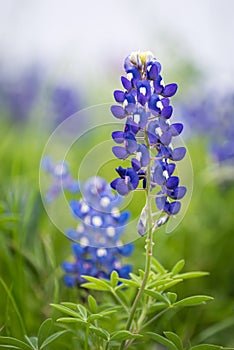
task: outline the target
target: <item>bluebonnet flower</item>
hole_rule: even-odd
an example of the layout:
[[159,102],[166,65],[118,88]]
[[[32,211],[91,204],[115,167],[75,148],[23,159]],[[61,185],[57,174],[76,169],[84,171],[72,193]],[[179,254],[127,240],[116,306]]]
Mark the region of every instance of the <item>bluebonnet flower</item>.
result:
[[48,173],[52,175],[52,183],[50,187],[48,188],[45,199],[48,203],[52,201],[61,194],[65,190],[67,190],[72,193],[79,193],[80,189],[80,187],[78,181],[74,180],[70,173],[68,165],[65,161],[61,161],[54,163],[51,159],[50,157],[44,157],[42,160],[41,167]]
[[[225,163],[233,164],[234,158],[234,94],[230,92],[225,95],[221,95],[217,93],[207,93],[203,99],[192,98],[192,101],[185,102],[180,104],[181,115],[184,116],[184,121],[187,125],[187,129],[190,129],[190,134],[202,135],[208,142],[208,148],[212,157],[217,163],[221,165]],[[190,118],[186,118],[185,115],[190,115]]]
[[58,124],[62,122],[67,118],[78,111],[80,108],[80,100],[79,96],[75,90],[75,89],[69,86],[59,85],[57,85],[54,89],[52,93],[52,111],[55,117],[55,121],[57,125]]
[[72,200],[70,203],[71,210],[74,217],[79,220],[77,229],[67,229],[67,237],[78,242],[72,244],[73,255],[75,256],[75,260],[71,262],[64,262],[62,266],[65,272],[64,282],[69,288],[84,282],[82,275],[88,275],[99,278],[109,278],[112,271],[116,270],[122,278],[127,278],[131,269],[131,265],[122,265],[121,260],[122,256],[129,256],[133,250],[133,244],[122,245],[120,238],[124,231],[124,227],[129,217],[129,213],[125,211],[121,213],[118,208],[119,204],[121,203],[121,199],[118,195],[114,195],[108,183],[100,177],[93,177],[86,181],[81,190],[83,195],[80,200]]
[[[117,191],[120,195],[126,195],[135,190],[142,188],[149,192],[160,186],[160,190],[154,196],[156,205],[163,216],[156,221],[154,225],[159,226],[166,222],[170,215],[174,215],[178,213],[181,205],[179,201],[186,194],[186,188],[179,185],[179,177],[172,175],[176,167],[175,162],[184,158],[186,151],[185,147],[180,147],[174,148],[172,143],[173,138],[181,134],[184,126],[180,123],[171,123],[171,119],[173,112],[173,108],[170,104],[170,98],[175,95],[177,88],[177,84],[173,83],[165,85],[161,75],[161,65],[150,52],[134,52],[125,59],[124,68],[127,76],[122,76],[121,80],[124,90],[115,90],[114,97],[118,105],[111,106],[111,113],[118,119],[127,119],[123,131],[114,131],[111,136],[115,142],[123,146],[113,146],[113,152],[116,157],[123,160],[131,157],[131,167],[125,168],[121,166],[115,169],[120,177],[111,182],[111,187]],[[146,214],[143,208],[139,224],[139,233],[144,234],[146,230],[145,225],[146,219]]]
[[23,121],[27,119],[36,103],[36,102],[39,97],[41,86],[41,77],[40,79],[41,72],[35,67],[31,67],[19,75],[14,77],[5,75],[5,74],[1,76],[0,99],[0,104],[14,121]]

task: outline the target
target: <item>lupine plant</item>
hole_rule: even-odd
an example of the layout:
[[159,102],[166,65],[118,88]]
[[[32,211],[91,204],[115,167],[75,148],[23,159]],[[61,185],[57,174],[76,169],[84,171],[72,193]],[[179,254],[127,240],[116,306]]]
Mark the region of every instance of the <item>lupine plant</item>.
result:
[[[185,343],[172,329],[166,329],[159,335],[160,326],[168,313],[172,317],[182,308],[204,304],[213,298],[206,295],[190,295],[180,300],[175,286],[187,279],[205,276],[207,273],[199,271],[183,272],[184,260],[177,262],[172,269],[168,270],[152,255],[156,231],[180,211],[182,198],[186,195],[186,188],[180,184],[176,163],[184,158],[186,152],[185,147],[173,147],[173,139],[182,133],[183,124],[171,122],[173,110],[169,100],[176,92],[177,84],[164,84],[161,74],[161,65],[150,52],[133,52],[124,62],[125,75],[120,78],[124,89],[114,91],[114,97],[118,105],[111,106],[111,112],[115,118],[126,120],[123,131],[114,131],[111,136],[118,145],[113,146],[113,154],[122,162],[116,170],[119,176],[108,185],[104,179],[93,178],[81,187],[82,199],[70,201],[71,212],[79,221],[78,227],[67,231],[68,238],[73,241],[73,252],[76,260],[61,264],[66,273],[64,282],[70,287],[87,290],[87,298],[81,302],[67,301],[51,305],[59,314],[54,322],[63,329],[54,333],[46,328],[53,322],[49,319],[43,323],[36,337],[25,336],[25,342],[9,337],[0,337],[1,346],[20,349],[53,349],[50,344],[54,341],[57,349],[131,349],[154,349],[162,345],[169,350],[193,349],[198,350],[217,350],[223,348],[217,345]],[[142,209],[137,228],[140,239],[145,239],[145,267],[131,273],[129,267],[122,271],[118,256],[129,256],[132,252],[132,243],[122,247],[120,239],[129,214],[115,209],[119,206],[120,196],[127,196],[134,191],[141,191],[145,193],[146,202]],[[59,343],[60,338],[67,339],[64,343]]]
[[207,93],[203,99],[193,98],[196,102],[191,103],[190,101],[185,102],[180,104],[180,111],[185,124],[190,131],[190,136],[199,135],[206,138],[208,141],[208,149],[213,161],[221,165],[229,164],[233,166],[234,152],[234,117],[233,119],[234,111],[234,96],[232,92],[225,94],[217,92],[215,93]]

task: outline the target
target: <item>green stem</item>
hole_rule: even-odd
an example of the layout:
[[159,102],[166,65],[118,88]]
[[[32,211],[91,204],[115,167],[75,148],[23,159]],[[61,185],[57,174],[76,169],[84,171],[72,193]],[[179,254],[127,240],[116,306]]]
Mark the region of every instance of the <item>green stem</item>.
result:
[[88,323],[86,327],[85,338],[85,350],[88,350],[89,346],[88,345],[89,331],[89,325]]
[[[147,195],[146,204],[145,209],[146,207],[147,227],[147,235],[145,249],[146,249],[145,272],[142,282],[134,301],[132,306],[130,312],[125,329],[129,331],[131,330],[134,318],[138,305],[143,294],[151,271],[152,252],[154,243],[152,238],[153,234],[152,216],[151,203],[150,191],[151,175],[151,162],[150,162],[147,168],[147,189],[146,187]],[[120,350],[123,350],[125,346],[125,341],[123,341],[120,346]],[[147,145],[149,150],[148,138],[147,136],[145,139]]]
[[127,313],[128,315],[129,313],[129,311],[127,307],[122,301],[117,294],[113,288],[111,291],[113,295],[119,303],[125,310]]

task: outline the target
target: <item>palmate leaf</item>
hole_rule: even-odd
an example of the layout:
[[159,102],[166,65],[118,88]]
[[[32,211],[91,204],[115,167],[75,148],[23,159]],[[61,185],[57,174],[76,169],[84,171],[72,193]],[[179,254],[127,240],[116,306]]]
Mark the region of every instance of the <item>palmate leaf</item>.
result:
[[51,306],[60,311],[70,316],[74,316],[73,317],[81,319],[82,318],[80,314],[77,312],[63,305],[57,304],[50,304]]
[[0,347],[8,347],[25,350],[32,350],[33,348],[31,346],[24,342],[19,340],[12,337],[2,336],[0,336]]
[[41,325],[38,332],[38,343],[39,349],[45,339],[48,337],[52,327],[53,322],[51,318],[47,319],[46,319]]
[[64,331],[59,331],[49,336],[42,344],[40,348],[40,350],[44,349],[46,346],[53,342],[57,339],[62,335],[70,331],[68,330],[62,330]]
[[89,329],[98,336],[107,341],[110,339],[110,335],[105,329],[96,327],[92,325],[90,325]]
[[25,338],[30,346],[33,348],[31,349],[37,350],[38,348],[38,338],[36,337],[29,337],[25,335]]
[[182,341],[178,335],[174,333],[169,331],[165,331],[164,334],[167,338],[168,339],[172,341],[176,346],[178,350],[183,350],[183,346]]

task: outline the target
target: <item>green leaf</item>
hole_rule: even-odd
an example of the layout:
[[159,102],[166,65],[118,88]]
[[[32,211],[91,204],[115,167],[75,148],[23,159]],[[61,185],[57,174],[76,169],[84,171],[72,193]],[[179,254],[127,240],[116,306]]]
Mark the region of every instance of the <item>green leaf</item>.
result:
[[32,349],[37,350],[38,348],[38,338],[36,337],[29,337],[25,335],[26,336],[24,336],[28,343],[32,348]]
[[93,322],[95,320],[101,319],[105,317],[106,317],[106,316],[99,314],[91,314],[88,318],[88,322]]
[[177,298],[177,294],[172,292],[167,292],[167,296],[170,301],[172,304],[176,302]]
[[77,304],[76,303],[68,302],[61,302],[61,305],[65,306],[75,311],[77,311]]
[[[95,278],[95,277],[84,275],[81,276],[81,277],[94,284],[97,286],[104,288],[108,291],[109,290],[110,292],[111,288],[110,282],[107,281],[107,280]],[[85,283],[81,285],[83,286],[81,287],[83,287],[88,284]]]
[[0,348],[15,349],[23,350],[22,349],[24,348],[20,348],[16,346],[10,345],[6,345],[0,344]]
[[105,329],[96,327],[92,325],[89,328],[90,330],[98,336],[107,341],[110,339],[110,335]]
[[83,283],[82,286],[84,288],[93,290],[106,291],[110,291],[109,286],[108,288],[104,286],[105,287],[95,284],[96,283],[92,283],[86,282],[88,283]]
[[63,305],[57,304],[50,304],[51,306],[60,311],[70,316],[76,317],[77,318],[81,318],[80,314],[77,312]]
[[140,277],[133,273],[129,273],[129,275],[133,281],[134,281],[138,284],[136,285],[140,285],[142,280]]
[[199,344],[201,345],[194,346],[189,349],[192,350],[217,350],[226,349],[221,346],[208,344]]
[[122,278],[119,278],[119,281],[123,283],[122,287],[124,288],[126,286],[131,286],[138,287],[141,285],[135,281]]
[[176,346],[173,342],[158,334],[151,332],[147,332],[146,334],[150,336],[150,338],[165,346],[170,350],[178,350]]
[[145,271],[144,271],[141,269],[137,270],[139,271],[139,273],[141,280],[143,280],[145,275]]
[[76,323],[82,325],[86,325],[87,323],[87,322],[81,319],[70,317],[60,317],[62,318],[58,318],[57,321],[57,322],[68,323]]
[[55,341],[57,339],[62,335],[68,332],[68,330],[62,330],[64,331],[60,331],[53,334],[46,339],[41,346],[40,349],[41,350],[51,343]]
[[170,288],[183,281],[183,279],[176,279],[172,281],[165,284],[163,288],[165,290]]
[[172,281],[174,281],[171,278],[169,279],[162,279],[156,280],[150,283],[147,287],[149,289],[159,287],[171,282]]
[[183,268],[185,264],[185,262],[183,259],[179,261],[174,265],[174,268],[173,266],[171,273],[172,271],[172,276],[173,276],[179,273]]
[[114,270],[111,274],[111,275],[110,279],[112,288],[115,288],[118,284],[119,280],[119,276],[117,271]]
[[87,321],[87,318],[88,314],[87,310],[83,305],[79,304],[77,304],[77,308],[80,313],[81,316],[83,320]]
[[178,350],[183,350],[183,346],[182,341],[178,335],[174,333],[169,331],[165,331],[164,334],[167,338],[168,339],[172,341],[176,346]]
[[209,275],[209,273],[208,272],[198,271],[194,271],[192,272],[188,272],[180,274],[175,275],[174,278],[179,278],[186,279],[197,278]]
[[137,339],[142,337],[142,335],[138,334],[132,333],[129,331],[125,330],[121,330],[119,331],[113,332],[111,335],[111,341],[121,341],[129,339]]
[[207,301],[213,300],[213,298],[209,296],[203,295],[195,295],[197,296],[193,296],[185,298],[175,303],[174,302],[174,307],[179,307],[196,306],[202,304],[203,304]]
[[167,302],[167,304],[163,302],[158,302],[154,304],[153,304],[148,311],[149,314],[153,313],[157,313],[155,312],[160,311],[167,308],[170,308],[170,306]]
[[9,299],[10,300],[14,310],[19,320],[19,323],[21,327],[23,334],[26,334],[26,330],[23,319],[17,306],[17,304],[10,290],[2,278],[0,278],[0,282],[6,293]]
[[0,336],[0,346],[13,346],[13,347],[25,350],[32,350],[32,347],[28,345],[28,344],[24,342],[19,340],[12,337]]
[[52,327],[53,322],[51,318],[47,319],[40,325],[40,327],[38,333],[38,343],[39,349],[42,343],[48,336]]
[[145,288],[144,293],[152,297],[157,300],[159,300],[169,305],[168,299],[160,293],[158,292],[147,289],[146,290]]
[[116,288],[115,292],[119,298],[120,298],[124,305],[127,305],[125,306],[129,307],[129,300],[125,294],[125,292],[124,294],[121,290],[117,289]]
[[97,314],[97,308],[98,310],[97,305],[97,303],[95,299],[92,295],[89,295],[88,298],[88,304],[91,312],[95,314],[96,312]]
[[154,268],[156,271],[157,272],[161,274],[163,274],[167,273],[167,271],[159,262],[155,257],[152,257],[152,264]]

